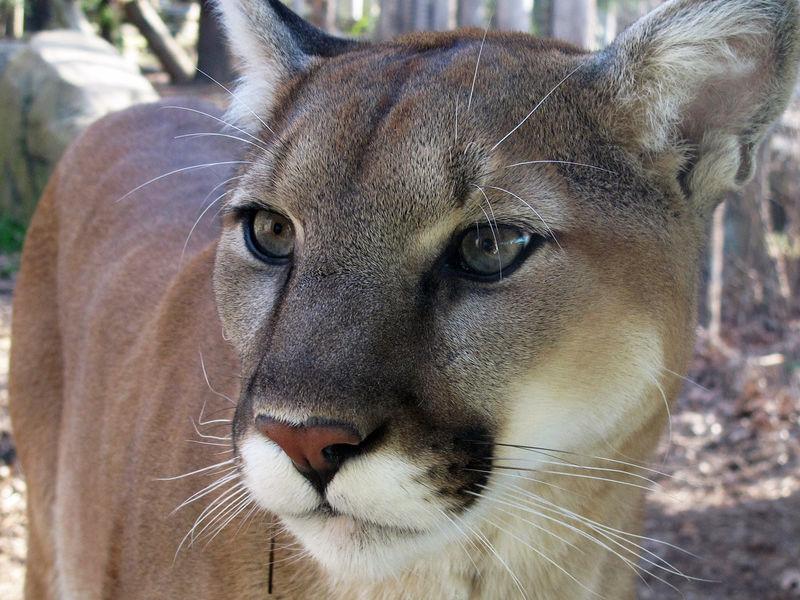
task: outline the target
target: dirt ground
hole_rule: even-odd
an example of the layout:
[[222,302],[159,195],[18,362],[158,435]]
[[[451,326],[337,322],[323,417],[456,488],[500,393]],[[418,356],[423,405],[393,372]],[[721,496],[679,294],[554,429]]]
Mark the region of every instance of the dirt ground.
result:
[[[800,320],[790,320],[779,333],[765,333],[759,323],[754,323],[752,333],[744,332],[736,342],[746,351],[731,358],[711,349],[701,336],[690,379],[673,413],[672,443],[664,463],[665,442],[656,468],[672,476],[658,478],[658,486],[649,496],[645,535],[685,549],[697,558],[662,544],[646,543],[650,550],[690,577],[713,580],[717,583],[694,582],[675,577],[666,578],[679,592],[647,575],[640,587],[640,599],[735,600],[789,600],[800,597]],[[7,362],[11,308],[10,289],[0,287],[0,599],[19,600],[22,594],[25,548],[25,486],[15,461],[7,408]]]

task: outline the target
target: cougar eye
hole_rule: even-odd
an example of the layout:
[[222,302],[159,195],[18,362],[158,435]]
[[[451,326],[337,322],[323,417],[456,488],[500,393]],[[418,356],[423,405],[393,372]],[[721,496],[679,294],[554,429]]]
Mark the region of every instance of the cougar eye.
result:
[[511,267],[523,256],[523,252],[530,246],[532,235],[514,226],[500,225],[490,227],[484,225],[467,230],[462,236],[458,250],[461,270],[477,276],[486,276],[499,275]]
[[246,240],[250,249],[258,258],[268,261],[284,261],[293,255],[295,239],[294,229],[290,220],[286,217],[276,212],[268,210],[256,210],[251,212],[246,223],[245,234]]

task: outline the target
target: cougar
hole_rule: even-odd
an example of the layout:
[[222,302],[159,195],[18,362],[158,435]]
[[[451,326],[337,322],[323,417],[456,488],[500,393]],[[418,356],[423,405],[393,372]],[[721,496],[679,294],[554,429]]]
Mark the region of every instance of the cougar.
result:
[[788,102],[800,61],[797,0],[676,0],[658,7],[599,53],[520,34],[477,30],[415,34],[380,43],[334,38],[311,26],[276,0],[220,0],[220,13],[242,72],[227,114],[191,100],[138,107],[102,119],[72,145],[53,174],[29,229],[14,302],[11,386],[12,417],[30,492],[27,598],[94,599],[531,599],[634,598],[637,572],[681,589],[682,574],[645,545],[641,532],[643,497],[658,465],[654,454],[693,347],[699,266],[710,215],[724,194],[749,180],[758,145]]

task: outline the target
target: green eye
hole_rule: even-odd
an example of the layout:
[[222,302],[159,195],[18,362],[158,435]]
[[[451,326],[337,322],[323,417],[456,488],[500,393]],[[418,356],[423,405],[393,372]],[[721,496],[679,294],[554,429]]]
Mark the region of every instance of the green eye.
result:
[[286,217],[276,212],[265,210],[257,210],[252,212],[248,218],[246,233],[246,239],[251,251],[260,259],[270,261],[284,261],[290,258],[294,252],[295,234],[291,221]]
[[531,234],[512,226],[498,225],[496,226],[479,226],[466,231],[462,237],[458,251],[462,270],[474,275],[481,276],[499,275],[517,262],[531,243]]

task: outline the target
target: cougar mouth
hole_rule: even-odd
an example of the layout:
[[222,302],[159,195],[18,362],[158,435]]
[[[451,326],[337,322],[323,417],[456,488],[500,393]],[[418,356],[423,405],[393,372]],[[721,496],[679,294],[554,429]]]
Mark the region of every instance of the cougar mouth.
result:
[[[264,509],[276,514],[312,555],[331,572],[349,574],[355,577],[386,577],[383,564],[390,564],[394,572],[447,544],[452,536],[453,521],[467,516],[478,497],[469,491],[486,483],[490,469],[487,456],[491,455],[492,443],[463,445],[463,431],[438,431],[440,444],[428,440],[411,448],[390,440],[343,462],[322,488],[300,468],[298,454],[294,448],[289,448],[295,459],[277,444],[258,431],[249,431],[239,443],[243,479],[254,500]],[[321,433],[317,438],[329,441]]]

